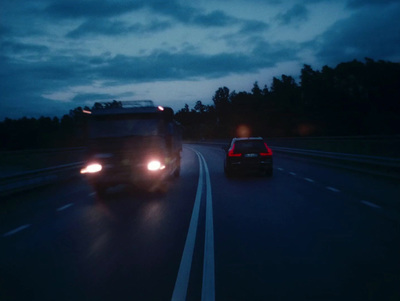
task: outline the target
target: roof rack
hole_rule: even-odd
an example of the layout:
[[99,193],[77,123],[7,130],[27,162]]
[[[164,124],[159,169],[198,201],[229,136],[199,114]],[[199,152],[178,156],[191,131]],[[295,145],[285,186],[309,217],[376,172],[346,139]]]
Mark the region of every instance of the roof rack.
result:
[[156,107],[153,102],[154,101],[148,100],[124,101],[118,101],[114,100],[110,102],[96,102],[91,112],[88,112],[89,114],[102,115],[129,114],[136,113],[142,114],[140,113],[156,113],[162,111],[160,107]]
[[119,102],[121,103],[123,108],[132,108],[149,107],[155,107],[155,106],[152,100],[137,100],[133,101],[123,101]]

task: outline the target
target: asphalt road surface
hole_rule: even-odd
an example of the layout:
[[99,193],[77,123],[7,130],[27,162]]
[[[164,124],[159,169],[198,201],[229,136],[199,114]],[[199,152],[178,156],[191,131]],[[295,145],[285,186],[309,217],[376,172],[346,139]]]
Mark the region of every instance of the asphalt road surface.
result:
[[400,300],[400,220],[399,216],[400,184],[391,180],[349,171],[286,155],[274,153],[274,174],[271,178],[254,175],[225,178],[223,171],[223,150],[216,147],[186,145],[182,154],[181,178],[172,180],[166,193],[147,193],[124,185],[111,188],[105,198],[97,196],[83,178],[38,189],[2,200],[0,207],[0,300],[251,300]]

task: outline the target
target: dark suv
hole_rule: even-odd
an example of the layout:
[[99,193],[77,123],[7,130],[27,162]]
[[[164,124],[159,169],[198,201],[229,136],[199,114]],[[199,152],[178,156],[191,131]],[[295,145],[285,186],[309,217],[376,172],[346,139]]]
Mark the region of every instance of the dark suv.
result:
[[267,176],[272,176],[273,172],[273,159],[272,150],[267,145],[261,137],[250,137],[248,138],[233,138],[229,148],[226,153],[224,165],[224,171],[227,176],[231,176],[235,172],[259,172]]

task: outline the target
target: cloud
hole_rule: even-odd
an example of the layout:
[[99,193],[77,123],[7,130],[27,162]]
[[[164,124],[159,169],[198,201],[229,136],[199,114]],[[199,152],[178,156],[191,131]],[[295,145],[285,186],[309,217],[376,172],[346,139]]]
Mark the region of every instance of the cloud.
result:
[[239,20],[237,19],[229,16],[222,11],[218,10],[217,10],[207,14],[199,14],[194,16],[191,22],[194,24],[199,25],[206,27],[217,27],[226,26],[234,24]]
[[392,60],[400,61],[400,17],[400,5],[395,6],[391,6],[377,13],[375,9],[371,8],[361,10],[355,14],[348,18],[337,22],[333,25],[325,32],[307,45],[311,49],[315,50],[319,60],[328,64],[336,63],[368,57],[375,59]]
[[139,34],[152,33],[165,30],[171,27],[173,25],[169,22],[164,22],[154,21],[147,24],[136,23],[132,25],[128,25],[126,22],[103,20],[96,19],[92,19],[83,23],[75,29],[69,32],[66,36],[74,39],[92,35],[97,35],[116,36],[130,34]]
[[394,3],[398,3],[398,0],[348,0],[348,7],[352,8],[356,8],[365,6],[374,5],[379,5],[386,6],[389,4]]
[[266,31],[270,28],[269,24],[266,23],[261,21],[254,21],[248,20],[250,21],[243,21],[242,26],[239,32],[241,35],[245,35],[257,33],[261,33]]
[[[107,87],[118,86],[129,84],[171,80],[176,81],[183,80],[202,81],[206,79],[218,78],[234,74],[249,74],[268,67],[272,67],[281,62],[295,58],[296,52],[292,50],[292,45],[273,45],[259,40],[252,53],[221,53],[213,55],[208,55],[191,51],[181,52],[170,52],[163,50],[155,51],[148,55],[143,56],[109,55],[87,56],[83,55],[53,55],[49,53],[44,57],[38,56],[29,61],[12,58],[3,55],[0,59],[0,89],[3,103],[2,108],[15,106],[15,115],[20,109],[18,103],[36,107],[44,104],[46,99],[50,108],[56,103],[65,108],[68,102],[61,103],[57,98],[52,100],[50,95],[63,91],[73,91],[75,87],[89,86],[93,87],[95,82],[101,81],[104,85],[98,89],[104,91]],[[84,93],[73,96],[68,100],[75,102],[90,100],[113,99],[121,96],[121,94],[101,93]],[[36,46],[25,47],[33,51],[46,51],[45,47]],[[11,110],[7,110],[7,115],[12,116]]]
[[112,1],[106,0],[102,1],[92,0],[80,1],[78,2],[66,0],[62,0],[54,3],[49,4],[44,11],[51,16],[56,18],[75,19],[79,18],[102,17],[107,17],[118,16],[126,13],[143,7],[145,1]]
[[[216,10],[209,12],[205,12],[205,10],[188,5],[178,1],[160,1],[156,0],[128,1],[121,0],[113,1],[108,0],[102,1],[91,0],[79,2],[79,5],[69,0],[61,0],[48,6],[45,10],[46,14],[54,18],[75,19],[86,19],[87,21],[74,31],[68,35],[73,36],[84,35],[85,28],[89,32],[95,32],[107,34],[117,32],[124,32],[146,30],[140,27],[147,27],[138,24],[131,26],[117,22],[107,22],[102,26],[99,24],[105,20],[135,11],[144,10],[150,11],[153,17],[161,16],[171,18],[172,21],[178,21],[179,23],[207,28],[210,27],[223,27],[233,25],[240,23],[251,25],[252,22],[233,17],[220,10]],[[168,25],[161,22],[155,22],[153,25],[161,24]]]
[[276,19],[280,22],[281,25],[287,25],[293,23],[297,23],[303,21],[307,21],[309,13],[307,8],[303,5],[301,4],[297,4],[295,5],[285,12],[277,15]]
[[5,54],[12,55],[27,54],[31,56],[35,55],[39,55],[41,56],[49,52],[49,48],[46,46],[36,44],[11,41],[6,40],[1,42],[0,49],[0,53]]
[[114,94],[102,93],[79,93],[75,95],[72,99],[73,102],[82,103],[87,102],[94,103],[92,102],[107,101],[123,98],[126,97],[130,97],[134,95],[134,93],[133,92],[129,92],[127,93],[118,93]]
[[277,63],[296,58],[296,52],[292,44],[288,45],[279,44],[273,45],[266,43],[256,45],[253,52],[247,54],[239,53],[221,53],[214,55],[207,55],[198,53],[186,52],[181,52],[173,53],[161,50],[153,52],[151,55],[141,57],[137,56],[133,57],[121,55],[106,60],[96,69],[96,73],[99,77],[118,82],[125,81],[142,82],[158,80],[176,80],[205,78],[205,79],[222,77],[232,74],[245,74],[253,72],[269,67],[274,67]]

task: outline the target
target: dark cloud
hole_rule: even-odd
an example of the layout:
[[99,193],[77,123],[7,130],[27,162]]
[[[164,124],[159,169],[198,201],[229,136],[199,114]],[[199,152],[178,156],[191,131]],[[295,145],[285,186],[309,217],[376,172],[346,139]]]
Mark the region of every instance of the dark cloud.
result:
[[117,16],[143,7],[145,1],[112,1],[106,0],[102,1],[92,0],[80,1],[78,2],[66,0],[62,0],[49,4],[45,11],[47,13],[51,16],[59,18],[75,19],[78,18],[103,17],[108,17]]
[[277,15],[276,19],[278,20],[280,24],[286,25],[303,21],[307,21],[309,13],[307,8],[302,4],[296,4],[284,13]]
[[[200,9],[197,9],[189,5],[174,0],[168,1],[150,0],[144,1],[126,1],[122,0],[114,1],[107,0],[103,1],[90,0],[77,3],[67,0],[63,0],[50,4],[44,11],[52,17],[70,19],[84,19],[89,20],[82,24],[81,28],[77,28],[78,33],[84,35],[85,27],[90,32],[101,28],[98,24],[108,18],[115,17],[131,12],[145,9],[149,10],[156,16],[161,16],[168,17],[175,21],[185,24],[203,27],[219,27],[232,25],[246,21],[227,15],[222,10],[217,10],[207,13]],[[98,30],[108,35],[108,32],[129,31],[129,26],[125,24],[118,24],[115,22],[109,22],[103,26],[103,31]],[[71,35],[75,35],[74,31]],[[135,28],[130,29],[135,31]]]
[[[17,104],[21,102],[43,104],[44,96],[55,92],[66,91],[69,87],[91,85],[97,80],[105,82],[104,86],[149,82],[157,80],[175,80],[202,79],[222,77],[231,74],[245,74],[257,71],[261,69],[274,66],[278,63],[295,57],[294,51],[287,47],[281,45],[259,44],[254,46],[254,51],[248,54],[238,53],[222,53],[214,55],[208,55],[190,52],[181,52],[173,53],[162,50],[154,52],[147,56],[129,56],[119,55],[112,57],[108,55],[96,56],[54,56],[48,55],[45,60],[41,59],[30,62],[13,59],[3,56],[0,61],[0,89],[3,100]],[[115,97],[108,94],[81,94],[71,100],[75,103],[86,100],[109,99]]]
[[203,26],[208,27],[215,27],[226,26],[235,24],[238,20],[237,18],[234,18],[227,15],[223,12],[219,10],[217,10],[207,14],[200,14],[195,16],[192,21],[194,24]]
[[314,41],[308,44],[309,47],[317,51],[317,56],[321,62],[337,64],[335,63],[368,57],[375,59],[392,60],[400,61],[400,5],[389,7],[377,13],[375,9],[371,8],[362,10],[348,18],[340,21],[336,23],[323,34]]
[[371,5],[380,5],[385,6],[392,3],[398,3],[398,0],[348,0],[348,6],[352,8],[356,8]]
[[172,26],[170,22],[160,22],[156,21],[146,24],[136,23],[132,25],[128,25],[126,22],[92,19],[85,22],[75,29],[67,34],[67,37],[72,38],[79,38],[91,35],[101,35],[116,36],[130,34],[139,34],[152,33],[168,29]]
[[130,92],[128,93],[107,94],[101,93],[80,93],[73,97],[72,101],[77,103],[81,103],[89,101],[91,102],[108,101],[115,99],[119,99],[125,97],[130,97],[134,95],[134,93]]
[[234,73],[241,74],[257,71],[263,68],[274,66],[279,61],[286,58],[282,57],[282,50],[279,57],[275,51],[269,56],[268,49],[264,49],[261,57],[253,54],[229,53],[224,53],[213,55],[208,55],[192,53],[171,53],[164,51],[155,52],[149,56],[139,57],[132,57],[120,55],[105,61],[96,71],[99,77],[119,82],[123,81],[138,82],[143,82],[157,80],[173,80],[203,78],[212,78],[224,76]]
[[261,33],[266,31],[270,28],[269,24],[266,23],[261,21],[246,21],[242,23],[242,26],[239,32],[239,34],[243,35],[247,35],[257,33]]
[[0,47],[0,53],[4,54],[13,55],[23,54],[27,54],[31,56],[39,55],[41,56],[46,54],[49,50],[50,49],[46,46],[35,44],[31,44],[12,41],[11,41],[6,40],[1,42]]

